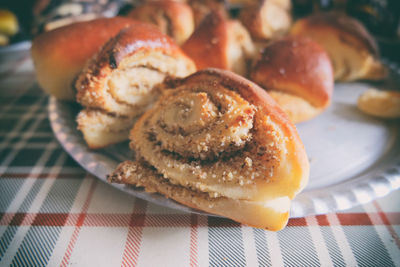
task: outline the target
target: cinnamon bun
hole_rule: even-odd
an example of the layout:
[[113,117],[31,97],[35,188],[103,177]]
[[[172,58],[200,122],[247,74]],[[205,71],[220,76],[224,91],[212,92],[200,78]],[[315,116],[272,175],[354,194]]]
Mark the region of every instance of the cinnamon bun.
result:
[[229,71],[208,69],[196,73],[184,79],[172,82],[159,101],[138,120],[131,132],[131,148],[135,150],[136,160],[121,163],[109,177],[109,182],[130,184],[143,187],[150,192],[158,192],[181,203],[197,209],[224,216],[248,225],[273,230],[280,230],[287,224],[291,200],[307,183],[309,172],[309,165],[303,145],[294,126],[268,93],[253,83]]

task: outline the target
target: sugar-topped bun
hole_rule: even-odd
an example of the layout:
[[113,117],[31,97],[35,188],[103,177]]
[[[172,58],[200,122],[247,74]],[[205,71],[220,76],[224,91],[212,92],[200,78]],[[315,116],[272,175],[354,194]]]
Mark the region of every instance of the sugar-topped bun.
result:
[[109,178],[110,182],[131,184],[143,187],[150,192],[158,192],[176,201],[191,207],[227,217],[251,226],[273,230],[280,230],[287,224],[291,201],[295,196],[307,183],[309,172],[309,165],[305,151],[295,127],[267,92],[250,81],[231,72],[217,69],[207,69],[198,72],[184,79],[169,83],[163,95],[155,105],[142,116],[131,131],[131,147],[135,150],[136,160],[121,163]]

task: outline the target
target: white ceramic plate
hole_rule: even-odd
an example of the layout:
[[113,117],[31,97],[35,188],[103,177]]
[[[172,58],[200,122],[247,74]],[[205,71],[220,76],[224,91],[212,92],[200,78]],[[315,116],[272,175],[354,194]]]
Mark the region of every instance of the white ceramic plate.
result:
[[[370,117],[360,112],[356,106],[358,96],[373,85],[365,83],[336,84],[332,105],[322,115],[310,121],[296,125],[306,148],[311,166],[310,182],[303,192],[296,197],[292,203],[291,217],[301,217],[314,214],[322,214],[347,209],[383,196],[400,187],[400,125],[399,120],[387,121]],[[67,152],[85,169],[100,179],[106,182],[106,176],[111,173],[118,163],[130,158],[133,152],[129,150],[127,142],[112,146],[102,150],[92,151],[88,149],[80,133],[76,128],[75,117],[79,109],[78,105],[59,101],[52,97],[49,102],[49,116],[52,128],[57,138]],[[130,186],[111,184],[117,188],[132,195],[163,206],[190,212],[199,212],[177,203],[158,194],[151,194]],[[400,73],[395,65],[388,65],[392,68],[390,78],[383,84],[378,85],[384,87],[390,87],[400,85]]]

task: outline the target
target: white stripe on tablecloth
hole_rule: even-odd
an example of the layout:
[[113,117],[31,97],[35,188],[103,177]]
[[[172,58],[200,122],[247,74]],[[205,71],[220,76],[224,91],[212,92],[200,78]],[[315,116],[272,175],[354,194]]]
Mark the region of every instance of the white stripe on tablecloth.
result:
[[[127,227],[81,227],[73,250],[69,261],[66,266],[82,266],[107,267],[120,266],[128,229]],[[157,257],[155,249],[153,252],[153,257]],[[148,266],[164,266],[161,264],[159,265],[145,265]],[[158,240],[154,240],[155,244]]]
[[[19,208],[22,204],[24,200],[29,193],[37,177],[41,172],[43,168],[42,166],[47,162],[52,153],[56,143],[54,142],[50,142],[47,149],[43,151],[43,152],[33,168],[31,168],[29,175],[30,179],[24,179],[24,182],[7,209],[5,213],[13,213],[17,212]],[[61,171],[62,165],[66,159],[66,154],[64,153],[60,155],[60,156],[57,162],[61,160],[61,165],[54,165],[50,171],[50,173],[55,174],[59,173]],[[9,224],[9,222],[3,222],[2,220],[1,224],[4,225]],[[0,231],[0,235],[1,237],[5,231]],[[3,218],[4,219],[11,220],[11,217]],[[50,180],[55,180],[54,178]]]
[[141,266],[145,267],[150,266],[188,266],[190,261],[190,221],[188,216],[187,227],[146,227],[146,222],[142,232],[142,238],[138,257],[137,266]]
[[[6,119],[13,119],[15,120],[20,118],[22,112],[25,113],[26,109],[27,108],[21,108],[21,111],[19,112],[14,110],[14,108],[13,107],[12,113],[1,115],[1,118]],[[37,111],[40,112],[37,116],[43,117],[47,117],[47,110],[46,110],[44,105],[42,106],[39,107],[41,108]],[[14,137],[17,136],[24,135],[27,133],[19,131],[13,131],[11,132],[7,132]],[[4,133],[3,135],[5,135]]]
[[258,264],[257,260],[257,256],[256,252],[257,252],[255,244],[255,240],[252,228],[247,226],[241,225],[242,230],[243,240],[244,252],[247,266],[255,266]]
[[[27,174],[35,176],[35,175],[39,175],[45,173],[50,173],[52,167],[45,167],[45,166],[39,171],[41,172],[34,171],[31,166],[16,166],[12,167],[8,167],[7,169],[7,173],[10,174]],[[62,171],[61,173],[76,174],[82,174],[82,178],[86,172],[84,169],[77,165],[76,167],[71,167],[63,166]]]
[[328,251],[325,240],[324,239],[321,232],[320,227],[315,216],[309,216],[305,218],[311,237],[311,238],[314,244],[314,247],[317,253],[319,261],[321,265],[319,266],[333,266],[333,264]]
[[[12,161],[21,149],[23,149],[26,145],[26,139],[22,139],[15,144],[13,148],[4,160],[0,164],[0,174],[4,173],[7,169],[7,167]],[[31,117],[36,116],[36,111],[40,106],[45,98],[41,98],[33,105],[31,107],[21,118],[12,130],[13,131],[20,131]],[[41,117],[37,117],[27,131],[27,135],[32,135],[37,128],[46,116]],[[8,136],[0,143],[0,147],[5,145],[9,143],[12,137]]]
[[[15,213],[19,208],[22,204],[25,198],[31,189],[36,179],[25,179],[24,183],[22,185],[9,205],[6,211],[5,210],[5,214],[8,214]],[[12,218],[4,215],[0,222],[0,225],[7,225],[11,222]],[[3,227],[5,228],[0,229],[0,236],[2,236],[7,228],[8,227]]]
[[209,266],[209,252],[208,231],[208,217],[199,215],[198,218],[198,245],[197,243],[198,249],[198,266],[200,267],[204,267]]
[[[33,137],[50,137],[48,138],[54,137],[54,134],[51,132],[36,131],[34,132],[29,136],[27,133],[27,132],[16,131],[13,131],[9,132],[0,132],[0,137],[5,137],[9,135],[9,136],[14,137],[18,137],[22,139],[27,139]],[[45,117],[47,116],[46,113],[43,113],[43,115],[40,115]],[[22,116],[18,115],[17,117],[18,119]]]
[[[9,266],[15,255],[23,240],[30,228],[30,226],[25,227],[19,227],[16,234],[14,238],[10,244],[1,263],[5,266]],[[45,180],[38,193],[29,208],[28,213],[33,214],[38,213],[52,186],[56,179],[45,179]],[[52,153],[52,148],[55,142],[49,143],[49,148],[44,151],[41,157],[37,162],[34,168],[41,168],[41,166],[45,164],[49,157]],[[65,161],[67,157],[65,153],[61,153],[53,168],[51,173],[56,174],[60,172]],[[34,220],[34,216],[26,216],[23,221],[22,225],[30,224]]]
[[62,227],[62,231],[61,231],[58,239],[48,263],[48,266],[60,266],[73,233],[75,228],[75,224],[78,217],[77,213],[81,212],[87,196],[91,187],[94,178],[88,175],[83,180],[77,193],[73,204],[71,208],[70,212],[75,214],[73,218],[71,215],[68,216],[67,221],[73,221],[72,226],[66,226]]
[[[34,149],[44,149],[48,143],[49,142],[34,142],[36,143],[31,143],[29,144],[29,148]],[[14,148],[15,146],[15,144],[9,143],[7,144],[4,143],[0,144],[0,149]],[[27,139],[32,138],[30,137],[26,138],[24,139]]]
[[371,213],[377,214],[379,211],[374,207],[372,203],[363,206],[369,217],[377,233],[389,254],[391,258],[394,263],[399,263],[400,265],[400,251],[396,243],[391,241],[393,239],[390,232],[389,231],[385,224],[379,216],[372,216]]
[[281,250],[277,233],[275,232],[271,232],[265,231],[266,235],[266,239],[267,245],[269,251],[269,255],[271,255],[270,260],[271,258],[271,266],[280,266],[278,267],[284,266]]
[[348,242],[340,222],[336,214],[331,213],[326,215],[330,225],[333,235],[335,238],[344,260],[346,266],[357,266],[357,262],[355,258],[351,248]]

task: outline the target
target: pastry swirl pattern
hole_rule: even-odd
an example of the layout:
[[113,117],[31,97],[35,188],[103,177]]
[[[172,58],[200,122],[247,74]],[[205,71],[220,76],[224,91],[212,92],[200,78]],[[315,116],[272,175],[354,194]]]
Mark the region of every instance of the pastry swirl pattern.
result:
[[[296,193],[304,187],[308,176],[308,163],[305,152],[294,127],[278,106],[266,92],[252,83],[230,72],[213,69],[206,69],[181,80],[177,80],[164,91],[158,102],[139,119],[132,130],[130,136],[131,141],[130,145],[137,155],[135,161],[128,161],[121,164],[108,180],[112,182],[133,184],[137,186],[144,186],[147,191],[160,192],[176,200],[195,207],[230,217],[226,205],[232,205],[236,200],[242,205],[258,206],[262,209],[273,209],[283,221],[287,220],[290,202]],[[264,224],[249,221],[253,225]],[[186,203],[189,197],[193,203]],[[220,210],[220,205],[225,206],[224,210]],[[217,211],[211,209],[218,206]]]

